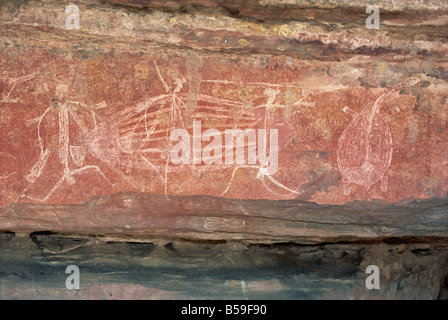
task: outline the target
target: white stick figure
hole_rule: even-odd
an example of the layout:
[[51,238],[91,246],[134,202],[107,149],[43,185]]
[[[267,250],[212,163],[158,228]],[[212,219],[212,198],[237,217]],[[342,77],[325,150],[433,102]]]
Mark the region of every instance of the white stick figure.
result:
[[[90,112],[94,123],[94,132],[97,126],[96,119],[98,115],[86,105],[76,101],[65,101],[59,104],[59,101],[63,101],[68,93],[68,89],[67,85],[61,84],[56,87],[56,96],[57,100],[54,100],[54,104],[46,109],[41,116],[27,122],[32,123],[37,121],[37,129],[38,141],[40,149],[40,155],[38,160],[32,168],[30,173],[26,177],[29,184],[18,198],[28,198],[36,201],[45,202],[66,182],[72,186],[76,181],[74,176],[78,175],[87,171],[92,171],[110,184],[112,184],[103,173],[97,165],[84,165],[84,161],[87,150],[85,146],[81,146],[71,145],[69,135],[71,117],[82,131],[90,130],[78,116],[74,110],[74,106],[83,108]],[[33,197],[26,194],[28,190],[42,174],[44,170],[51,153],[49,147],[45,146],[44,142],[41,136],[41,125],[42,121],[49,112],[54,111],[54,108],[58,114],[58,126],[59,130],[58,143],[58,158],[63,167],[64,174],[59,180],[45,196],[41,198]],[[76,166],[72,169],[71,161]]]

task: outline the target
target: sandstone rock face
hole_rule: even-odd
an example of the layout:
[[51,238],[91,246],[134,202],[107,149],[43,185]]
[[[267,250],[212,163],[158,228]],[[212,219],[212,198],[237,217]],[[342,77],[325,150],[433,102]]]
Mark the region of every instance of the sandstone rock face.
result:
[[447,59],[448,3],[441,1],[383,1],[380,10],[380,29],[366,28],[366,7],[363,1],[187,0],[172,2],[153,0],[80,0],[74,6],[61,1],[4,1],[0,3],[0,231],[24,233],[43,231],[122,237],[145,242],[159,239],[227,240],[255,243],[297,242],[306,244],[333,241],[377,241],[391,237],[417,241],[445,243],[448,235],[448,66]]
[[[393,242],[372,245],[366,244],[322,244],[314,246],[297,246],[285,244],[276,246],[244,245],[240,243],[196,243],[177,241],[156,244],[146,243],[105,241],[52,234],[36,233],[25,239],[9,234],[0,234],[0,299],[181,299],[223,299],[229,302],[239,299],[402,299],[446,299],[448,294],[447,283],[445,279],[447,259],[446,248],[443,244],[416,243],[409,244]],[[375,262],[381,270],[380,290],[367,290],[365,286],[366,277],[365,268]],[[81,273],[80,290],[67,290],[65,286],[65,268],[73,264],[77,265]],[[290,308],[278,309],[274,313],[288,313]],[[166,309],[167,314],[177,314],[179,310]],[[267,305],[272,314],[274,311],[268,300]]]
[[[62,3],[5,3],[2,7],[2,84],[1,205],[5,207],[17,202],[54,203],[84,203],[94,197],[127,191],[172,195],[201,195],[245,199],[295,199],[323,204],[338,204],[379,199],[389,202],[444,197],[448,189],[447,155],[446,58],[447,46],[439,35],[444,16],[438,16],[439,24],[424,15],[419,22],[425,26],[423,39],[417,41],[415,28],[384,17],[382,30],[367,30],[362,15],[354,15],[360,25],[349,29],[354,22],[336,24],[334,31],[326,31],[319,23],[335,20],[329,8],[327,20],[317,21],[312,15],[302,22],[302,13],[280,25],[271,17],[265,22],[252,22],[218,14],[168,13],[155,10],[147,11],[90,2],[80,3],[80,28],[67,30],[65,24],[68,16]],[[278,131],[277,164],[260,159],[271,149],[263,150],[260,137],[247,141],[245,153],[237,164],[236,148],[225,150],[225,130],[252,130],[256,135],[266,129],[266,141],[273,129]],[[187,129],[189,150],[188,163],[175,164],[170,154],[177,142],[169,140],[175,129]],[[212,139],[216,155],[206,164],[207,147]],[[247,144],[253,142],[257,155],[251,160]],[[267,13],[262,5],[254,5],[253,11]]]

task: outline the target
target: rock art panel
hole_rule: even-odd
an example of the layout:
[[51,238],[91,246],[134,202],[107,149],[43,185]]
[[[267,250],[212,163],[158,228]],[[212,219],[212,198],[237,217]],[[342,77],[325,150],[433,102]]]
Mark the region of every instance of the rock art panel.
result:
[[[93,197],[125,191],[170,195],[206,195],[248,199],[295,199],[337,204],[355,200],[383,199],[393,201],[423,196],[412,189],[392,192],[394,181],[388,175],[389,168],[400,161],[392,137],[391,120],[399,108],[410,114],[415,98],[410,90],[418,85],[419,77],[408,78],[386,89],[375,89],[376,96],[359,86],[351,87],[327,76],[318,81],[319,72],[297,60],[293,67],[269,68],[286,61],[281,58],[267,66],[257,66],[254,71],[240,59],[241,70],[230,70],[231,60],[225,60],[210,73],[215,57],[202,56],[198,59],[202,65],[192,74],[187,73],[188,57],[181,55],[175,60],[145,57],[142,64],[125,54],[120,57],[134,64],[130,67],[110,56],[96,57],[94,70],[90,60],[72,61],[72,66],[60,61],[58,67],[73,71],[66,76],[32,72],[14,79],[3,86],[1,109],[3,113],[2,140],[2,206],[18,202],[57,203],[84,203]],[[353,120],[347,124],[340,105],[351,105],[343,110],[353,115]],[[109,63],[121,73],[121,78],[103,69]],[[39,64],[39,71],[59,62]],[[353,192],[353,185],[364,186],[364,191]],[[413,164],[418,167],[426,164],[416,160]],[[258,70],[266,70],[266,74],[261,78]],[[13,134],[21,136],[20,141],[13,138]],[[372,189],[376,182],[380,182],[378,188]]]
[[389,88],[377,96],[368,103],[359,114],[346,107],[344,109],[345,112],[349,112],[353,114],[354,119],[344,131],[339,140],[337,153],[338,167],[343,177],[342,182],[344,186],[344,194],[350,194],[352,183],[364,186],[368,192],[373,184],[379,181],[381,182],[381,191],[386,192],[388,187],[388,181],[387,172],[392,160],[393,148],[392,135],[389,127],[380,112],[381,104],[387,96],[407,86],[412,85],[418,82],[419,78],[409,78],[396,85]]
[[[242,199],[294,200],[336,205],[359,201],[382,201],[393,203],[414,199],[445,198],[448,191],[447,146],[448,134],[446,46],[440,33],[431,33],[429,13],[423,15],[425,40],[414,41],[415,29],[399,29],[392,15],[382,17],[394,31],[386,35],[390,47],[385,48],[376,34],[365,34],[365,16],[342,11],[328,17],[319,12],[319,20],[337,22],[348,14],[355,18],[351,24],[339,26],[333,33],[313,24],[313,7],[297,13],[301,17],[300,24],[290,15],[282,26],[275,25],[275,17],[265,7],[253,4],[253,13],[268,20],[245,22],[237,16],[222,18],[222,26],[207,24],[205,16],[216,14],[201,8],[195,17],[188,12],[165,13],[147,3],[150,10],[138,15],[140,9],[114,5],[115,1],[101,2],[90,8],[90,0],[80,4],[80,28],[67,30],[65,6],[54,2],[16,4],[8,0],[0,11],[0,62],[0,208],[20,203],[53,204],[83,204],[95,198],[126,192],[162,195],[166,197],[197,195]],[[346,30],[353,30],[353,38],[347,39]],[[307,26],[309,32],[302,32],[301,25]],[[399,18],[406,14],[397,9]],[[341,108],[354,117],[349,119]]]

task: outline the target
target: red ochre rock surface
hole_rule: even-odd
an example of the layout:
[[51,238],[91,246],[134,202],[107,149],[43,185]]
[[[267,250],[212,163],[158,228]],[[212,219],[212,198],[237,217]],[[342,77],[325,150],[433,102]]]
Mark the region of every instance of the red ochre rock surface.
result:
[[[386,88],[366,88],[357,83],[362,75],[370,77],[371,61],[349,63],[345,66],[354,79],[344,79],[340,64],[315,62],[311,63],[280,57],[256,57],[197,55],[169,52],[153,52],[154,56],[119,52],[92,53],[93,57],[73,57],[27,48],[25,53],[2,50],[1,58],[5,79],[1,84],[4,101],[1,106],[1,205],[7,206],[14,202],[83,203],[93,197],[127,191],[144,192],[154,194],[207,195],[246,199],[298,199],[324,204],[340,204],[356,200],[382,199],[392,202],[413,198],[443,197],[448,190],[447,144],[448,126],[445,83],[423,86],[419,83],[386,97],[379,108],[378,124],[374,123],[370,139],[373,163],[384,161],[381,148],[390,140],[390,167],[383,163],[384,175],[388,177],[388,188],[381,191],[380,182],[373,184],[369,189],[361,184],[353,184],[351,194],[344,194],[342,176],[337,159],[338,141],[355,116],[342,111],[347,106],[354,112],[360,112],[371,99]],[[192,121],[201,121],[202,132],[213,127],[223,133],[225,129],[265,129],[264,117],[271,115],[273,119],[270,128],[278,129],[278,168],[271,180],[264,176],[259,161],[253,166],[225,165],[223,149],[222,164],[176,165],[165,159],[176,142],[169,142],[171,130],[185,127],[190,134],[189,144],[193,142]],[[344,157],[355,166],[362,167],[368,138],[362,135],[368,125],[368,119],[362,123],[357,120],[355,135],[344,148]],[[421,77],[423,84],[427,76],[415,72],[410,74],[404,68],[387,83],[393,85],[410,76]],[[381,62],[376,68],[400,69],[400,63]],[[29,80],[12,82],[19,76],[29,76]],[[385,137],[381,130],[388,130],[390,136]],[[202,141],[202,152],[208,143]],[[244,161],[248,163],[247,147]]]
[[[277,23],[264,6],[255,5],[242,13],[267,20],[242,19],[233,10],[209,12],[200,6],[196,16],[186,2],[186,9],[161,10],[156,2],[149,10],[144,2],[141,9],[94,1],[80,1],[80,29],[65,30],[65,4],[51,1],[46,3],[5,1],[0,10],[0,206],[4,215],[13,217],[17,207],[43,208],[55,205],[83,205],[95,199],[123,193],[157,195],[168,201],[184,196],[213,196],[198,198],[206,202],[214,198],[305,201],[321,205],[342,205],[358,202],[404,203],[415,199],[428,200],[446,197],[448,189],[448,73],[446,35],[446,7],[424,8],[419,21],[411,21],[416,14],[411,4],[383,17],[381,30],[368,30],[365,26],[366,13],[349,10],[344,21],[344,12],[312,10],[311,4],[296,10],[299,19],[287,15]],[[248,166],[248,151],[245,147],[244,165],[173,164],[167,155],[177,142],[169,141],[173,129],[186,129],[193,145],[193,121],[201,121],[201,135],[209,128],[223,133],[227,129],[278,129],[278,168],[271,176],[259,161]],[[335,24],[327,29],[316,21],[317,17]],[[404,85],[393,90],[388,89],[404,81]],[[210,142],[202,141],[201,150]]]

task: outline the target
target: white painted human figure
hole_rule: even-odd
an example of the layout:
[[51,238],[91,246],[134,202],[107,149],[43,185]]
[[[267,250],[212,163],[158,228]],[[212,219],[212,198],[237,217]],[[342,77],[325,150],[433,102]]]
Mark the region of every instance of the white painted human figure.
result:
[[[281,183],[269,174],[268,170],[267,163],[261,165],[239,165],[234,168],[230,179],[225,190],[221,194],[221,196],[225,195],[229,190],[233,182],[235,175],[239,169],[244,168],[253,168],[258,170],[256,177],[256,179],[261,180],[264,186],[272,193],[282,197],[299,194],[299,192],[288,187]],[[264,108],[264,130],[265,135],[263,141],[264,145],[263,150],[264,151],[268,150],[267,145],[267,135],[268,129],[272,128],[274,117],[275,109],[279,106],[274,103],[279,92],[279,91],[269,87],[263,92],[267,97],[267,104],[258,106],[258,108]],[[287,195],[278,193],[266,184],[265,178],[278,187],[288,192]],[[278,148],[278,144],[273,148],[277,148],[276,150],[271,149],[271,152],[278,152]]]
[[[87,150],[86,146],[82,145],[70,145],[70,118],[75,122],[80,130],[85,132],[91,129],[82,118],[75,112],[74,107],[83,108],[89,112],[93,121],[93,131],[95,131],[97,126],[96,120],[97,116],[95,112],[85,104],[75,101],[66,100],[68,92],[68,86],[64,84],[59,84],[56,89],[56,98],[52,106],[48,107],[41,116],[27,121],[28,126],[37,122],[37,137],[40,150],[40,155],[38,160],[34,165],[26,178],[29,184],[18,198],[28,198],[36,201],[45,202],[65,183],[72,185],[76,182],[75,176],[88,171],[92,171],[110,184],[113,185],[97,165],[83,165]],[[57,148],[59,161],[63,167],[63,175],[54,185],[48,193],[41,197],[36,197],[28,195],[28,190],[43,173],[49,158],[52,152],[53,145],[46,145],[41,135],[41,125],[43,120],[49,113],[56,111],[58,116],[58,144]]]
[[[165,89],[165,93],[147,98],[139,104],[122,109],[110,117],[106,125],[100,124],[97,133],[88,144],[90,152],[98,159],[114,168],[122,166],[126,168],[126,174],[130,173],[132,168],[154,170],[164,185],[164,192],[166,196],[169,192],[169,173],[189,170],[193,173],[198,173],[209,170],[223,170],[229,166],[200,166],[193,164],[189,166],[171,166],[169,157],[171,146],[169,137],[172,130],[180,128],[191,128],[191,118],[188,126],[185,117],[187,95],[181,91],[186,80],[182,78],[174,78],[174,86],[169,86],[155,60],[154,66],[160,81]],[[196,95],[198,112],[194,112],[192,120],[201,120],[201,116],[228,123],[229,118],[237,128],[240,120],[245,122],[243,127],[261,126],[267,129],[274,127],[274,115],[276,110],[286,106],[276,101],[280,92],[278,88],[293,87],[297,85],[262,83],[247,83],[248,85],[265,88],[266,104],[251,106],[239,101],[216,97],[201,93]],[[262,181],[268,191],[281,197],[292,197],[299,192],[286,186],[269,174],[266,166],[255,164],[248,165],[233,165],[230,180],[221,195],[226,194],[234,181],[235,175],[240,168],[253,168],[258,170],[256,178]],[[314,102],[304,102],[306,98],[329,91],[339,90],[342,88],[331,85],[310,91],[293,104],[294,107],[301,106],[314,106]],[[236,86],[240,83],[223,80],[201,80],[201,82]],[[135,182],[134,185],[142,191],[146,191],[144,183]],[[285,191],[284,195],[272,188]],[[125,175],[121,175],[125,179],[132,179]],[[265,135],[264,143],[266,148],[267,140]],[[273,185],[268,186],[267,181]],[[162,158],[164,163],[159,163]]]
[[[155,60],[154,67],[165,90],[162,94],[150,97],[138,104],[124,108],[105,118],[100,118],[93,109],[82,103],[70,100],[68,86],[60,83],[56,89],[56,100],[54,105],[47,108],[40,116],[28,121],[28,125],[37,125],[37,140],[40,151],[38,159],[26,177],[29,184],[19,197],[45,202],[64,184],[74,184],[78,175],[88,171],[93,172],[112,185],[98,165],[102,163],[117,174],[134,188],[145,193],[154,185],[141,177],[132,176],[131,169],[154,170],[164,185],[165,196],[170,192],[168,180],[169,172],[179,172],[189,170],[195,174],[206,170],[222,170],[229,167],[215,165],[215,167],[193,165],[186,167],[170,165],[169,156],[171,146],[169,138],[171,131],[176,128],[191,128],[191,118],[188,125],[185,116],[187,96],[182,90],[186,81],[182,77],[174,79],[171,87],[165,80]],[[286,84],[248,83],[253,86],[265,87],[266,104],[252,106],[239,101],[211,96],[206,94],[197,94],[198,107],[201,111],[193,114],[193,119],[212,118],[227,124],[230,118],[236,127],[241,123],[244,128],[263,127],[267,130],[278,125],[274,115],[276,110],[286,106],[276,101],[280,92],[277,88],[295,86]],[[300,193],[285,185],[269,174],[267,166],[258,164],[238,165],[231,166],[232,172],[227,185],[221,195],[225,195],[231,187],[237,171],[242,168],[252,168],[257,169],[256,179],[260,179],[269,191],[281,197],[291,197]],[[39,197],[31,196],[29,190],[36,180],[43,175],[51,154],[55,154],[63,169],[62,175],[49,192]],[[41,126],[44,119],[57,113],[58,139],[57,146],[43,140],[41,133]],[[81,132],[88,131],[82,143],[75,143],[70,140],[70,133],[75,124]],[[314,106],[314,103],[302,101],[308,97],[328,91],[325,86],[324,91],[309,92],[292,105]],[[85,160],[87,153],[101,162],[86,165]],[[218,80],[204,80],[203,82],[231,84],[231,82]],[[264,150],[267,150],[267,135],[264,136]],[[81,110],[90,115],[90,117],[81,117]],[[340,90],[332,86],[331,90]]]

